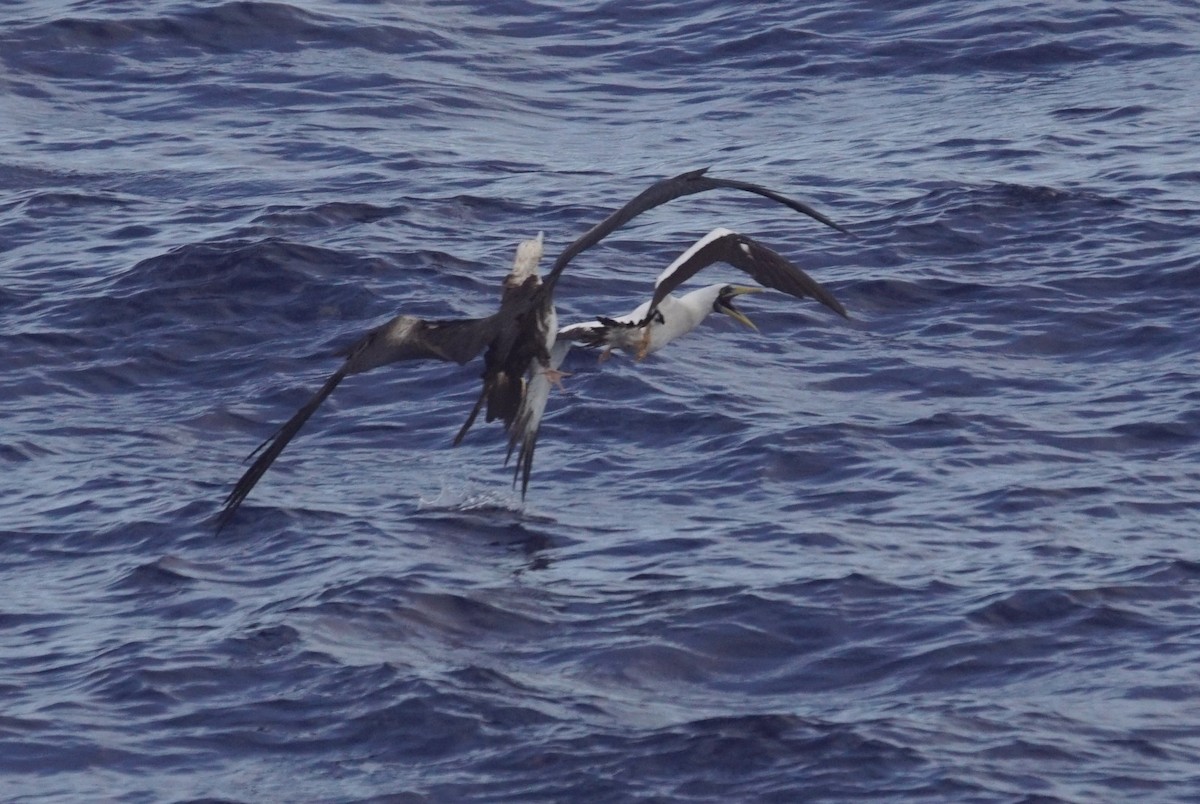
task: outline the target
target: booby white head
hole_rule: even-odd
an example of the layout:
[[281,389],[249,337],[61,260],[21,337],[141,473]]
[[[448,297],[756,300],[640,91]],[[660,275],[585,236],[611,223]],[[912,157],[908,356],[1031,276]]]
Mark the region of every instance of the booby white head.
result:
[[536,237],[522,241],[517,248],[512,269],[504,281],[504,287],[508,288],[522,285],[529,277],[538,277],[538,267],[544,252],[544,232],[539,232]]

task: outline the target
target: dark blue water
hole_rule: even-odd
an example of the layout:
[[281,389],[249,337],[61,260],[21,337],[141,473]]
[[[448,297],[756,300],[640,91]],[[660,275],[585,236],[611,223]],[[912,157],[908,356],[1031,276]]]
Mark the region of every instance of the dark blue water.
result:
[[[1200,800],[1200,415],[1198,14],[1190,3],[641,3],[121,2],[5,3],[0,15],[0,792],[5,801],[714,801],[1179,802]],[[494,424],[449,447],[478,389],[478,367],[409,363],[345,381],[218,537],[212,519],[249,453],[338,365],[330,352],[399,311],[444,318],[490,313],[517,241],[545,230],[549,256],[655,179],[704,166],[808,200],[855,233],[845,237],[760,200],[717,193],[682,200],[647,214],[571,265],[557,294],[562,322],[625,312],[647,297],[654,275],[695,238],[719,224],[747,232],[797,261],[846,303],[851,321],[776,293],[744,300],[760,335],[719,319],[643,363],[576,356],[565,392],[552,398],[527,503],[513,492]],[[741,281],[734,269],[711,269],[702,281]]]

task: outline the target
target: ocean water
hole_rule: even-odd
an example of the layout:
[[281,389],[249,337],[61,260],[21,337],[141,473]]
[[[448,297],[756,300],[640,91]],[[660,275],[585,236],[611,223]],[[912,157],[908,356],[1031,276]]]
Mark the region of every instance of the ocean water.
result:
[[[1200,14],[1191,3],[998,2],[734,4],[711,2],[17,2],[0,8],[0,796],[5,801],[708,801],[1183,802],[1200,800],[1200,389],[1198,100]],[[846,237],[758,198],[718,192],[679,200],[639,218],[569,266],[556,297],[561,321],[624,313],[647,298],[656,273],[697,237],[719,224],[748,233],[793,259],[838,295],[852,319],[773,292],[742,301],[759,334],[718,319],[644,362],[573,355],[565,389],[552,397],[527,500],[512,490],[500,428],[480,425],[458,449],[449,444],[477,392],[479,365],[403,364],[347,379],[218,535],[213,518],[251,451],[338,366],[331,352],[400,311],[437,318],[487,314],[519,240],[545,230],[549,257],[653,180],[702,166],[806,200],[853,231]],[[744,281],[736,269],[713,266],[697,282]]]

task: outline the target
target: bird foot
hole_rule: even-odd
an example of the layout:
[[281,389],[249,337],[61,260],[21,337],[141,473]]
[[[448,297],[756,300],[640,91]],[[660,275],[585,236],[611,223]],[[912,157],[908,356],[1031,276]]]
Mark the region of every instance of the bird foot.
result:
[[565,393],[566,391],[562,383],[563,377],[571,376],[572,372],[566,372],[555,369],[546,368],[542,371],[550,383]]

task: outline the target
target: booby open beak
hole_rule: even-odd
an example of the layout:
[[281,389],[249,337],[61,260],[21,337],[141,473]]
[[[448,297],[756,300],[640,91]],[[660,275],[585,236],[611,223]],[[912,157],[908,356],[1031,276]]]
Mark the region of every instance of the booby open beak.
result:
[[747,316],[733,306],[732,299],[737,296],[747,294],[764,292],[765,288],[750,286],[730,286],[718,299],[715,308],[719,311],[731,317],[748,328],[757,332],[758,328]]

